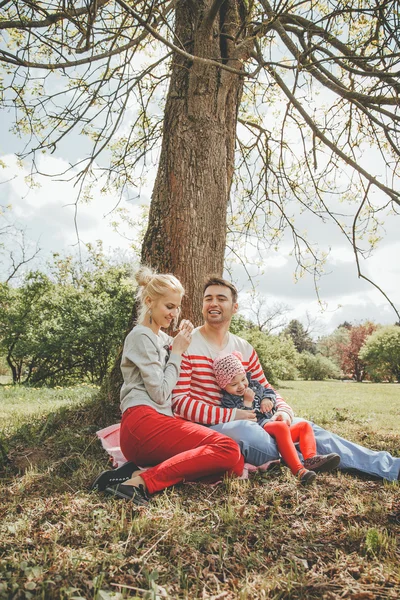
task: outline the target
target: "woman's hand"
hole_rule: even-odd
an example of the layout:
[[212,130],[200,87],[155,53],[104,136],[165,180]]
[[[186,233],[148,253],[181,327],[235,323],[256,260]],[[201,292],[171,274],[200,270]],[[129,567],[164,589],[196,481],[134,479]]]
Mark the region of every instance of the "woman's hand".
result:
[[185,352],[190,344],[192,335],[193,328],[193,324],[188,320],[184,320],[180,323],[179,328],[180,330],[173,340],[171,349],[172,353],[180,355]]
[[257,418],[255,412],[252,410],[248,410],[236,409],[236,414],[234,420],[248,420],[256,422]]
[[180,322],[178,330],[179,329],[180,331],[184,330],[188,330],[191,334],[194,328],[193,324],[188,320],[184,319]]

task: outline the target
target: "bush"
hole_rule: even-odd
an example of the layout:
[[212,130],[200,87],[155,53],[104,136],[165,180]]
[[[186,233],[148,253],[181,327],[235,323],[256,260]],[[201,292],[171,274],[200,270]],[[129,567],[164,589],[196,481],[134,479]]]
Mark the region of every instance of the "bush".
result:
[[298,375],[296,366],[298,358],[298,354],[291,339],[285,336],[277,336],[267,334],[255,329],[251,330],[246,329],[237,333],[249,342],[253,346],[257,353],[265,375],[271,384],[276,385],[278,380],[289,380],[296,379]]
[[32,385],[70,385],[84,380],[101,385],[111,367],[129,323],[133,301],[133,286],[128,277],[129,265],[115,266],[108,261],[100,249],[88,246],[88,256],[85,263],[71,257],[62,258],[55,254],[48,274],[37,271],[28,273],[17,288],[5,283],[0,283],[0,349],[3,355],[9,355],[13,383],[28,383]]
[[368,371],[374,381],[391,381],[396,380],[400,383],[400,327],[396,326],[388,326],[379,329],[370,335],[361,349],[358,356],[366,363]]
[[4,356],[0,356],[0,376],[8,376],[10,371],[10,370],[5,357]]
[[340,370],[334,362],[328,358],[323,356],[320,354],[314,355],[308,352],[304,352],[299,356],[298,368],[302,378],[308,380],[313,380],[336,379],[340,377]]

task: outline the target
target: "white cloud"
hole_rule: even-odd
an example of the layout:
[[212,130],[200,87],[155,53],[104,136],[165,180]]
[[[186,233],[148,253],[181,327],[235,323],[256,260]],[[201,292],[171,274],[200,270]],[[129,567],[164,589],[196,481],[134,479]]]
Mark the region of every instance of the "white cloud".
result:
[[[38,171],[53,174],[53,176],[36,175],[34,179],[35,183],[31,188],[27,183],[30,173],[27,167],[20,167],[14,154],[1,157],[6,166],[1,172],[2,188],[2,204],[11,204],[14,215],[20,227],[26,229],[28,237],[39,242],[44,254],[53,251],[71,250],[78,242],[78,237],[84,243],[93,243],[98,240],[102,240],[104,248],[128,248],[134,240],[141,225],[142,218],[140,205],[142,200],[148,201],[148,189],[142,190],[142,198],[130,202],[125,198],[119,199],[110,193],[101,193],[102,181],[94,181],[93,200],[87,203],[77,199],[79,189],[70,181],[61,181],[57,174],[64,172],[69,166],[67,162],[59,158],[44,156],[38,162]],[[121,220],[121,210],[125,212],[137,224],[132,236],[132,228]],[[119,223],[118,234],[112,226],[113,221]],[[76,173],[75,169],[68,175],[69,180]],[[111,212],[117,206],[117,212]]]

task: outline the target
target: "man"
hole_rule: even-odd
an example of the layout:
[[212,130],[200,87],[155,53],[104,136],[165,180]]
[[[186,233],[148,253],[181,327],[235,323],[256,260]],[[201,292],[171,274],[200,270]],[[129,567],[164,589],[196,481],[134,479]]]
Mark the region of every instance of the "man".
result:
[[[204,324],[193,332],[192,341],[181,363],[181,373],[172,398],[174,413],[182,417],[209,426],[235,440],[239,445],[247,463],[258,466],[279,457],[274,439],[257,424],[254,412],[237,409],[227,409],[220,406],[221,392],[216,382],[212,366],[215,359],[221,352],[228,353],[239,351],[242,355],[245,369],[264,386],[271,387],[266,380],[255,351],[247,341],[230,333],[229,328],[232,317],[238,309],[236,288],[229,282],[217,277],[211,277],[204,286],[203,307]],[[312,423],[317,445],[318,454],[338,453],[341,458],[339,468],[354,470],[377,477],[393,481],[400,477],[400,458],[394,458],[387,452],[376,452],[346,440]],[[276,403],[277,411],[272,418],[292,423],[294,415],[290,407],[278,393]]]

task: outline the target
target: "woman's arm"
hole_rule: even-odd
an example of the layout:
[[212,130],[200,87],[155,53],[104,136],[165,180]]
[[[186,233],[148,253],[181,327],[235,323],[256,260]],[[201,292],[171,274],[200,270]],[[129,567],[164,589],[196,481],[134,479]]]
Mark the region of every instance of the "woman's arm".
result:
[[156,342],[151,331],[147,332],[141,331],[127,337],[124,350],[124,358],[126,358],[138,368],[148,395],[157,405],[164,405],[168,399],[179,378],[179,374],[181,361],[181,355],[177,353],[172,352],[166,365],[161,363]]

